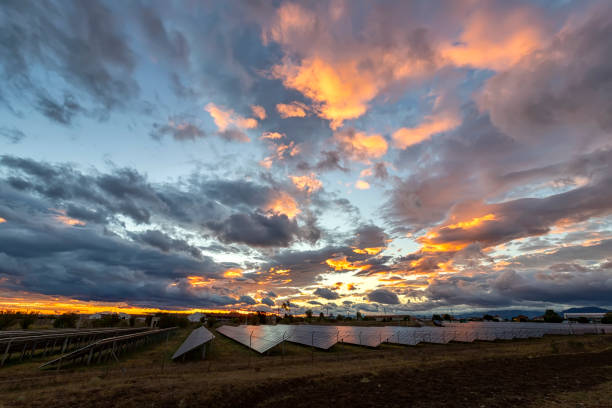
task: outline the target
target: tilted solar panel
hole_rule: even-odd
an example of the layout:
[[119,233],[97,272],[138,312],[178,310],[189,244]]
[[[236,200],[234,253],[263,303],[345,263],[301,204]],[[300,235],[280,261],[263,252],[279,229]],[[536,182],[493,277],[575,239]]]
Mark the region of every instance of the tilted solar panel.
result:
[[212,340],[215,336],[208,330],[203,326],[194,330],[193,330],[187,338],[176,351],[172,357],[173,360],[204,344]]

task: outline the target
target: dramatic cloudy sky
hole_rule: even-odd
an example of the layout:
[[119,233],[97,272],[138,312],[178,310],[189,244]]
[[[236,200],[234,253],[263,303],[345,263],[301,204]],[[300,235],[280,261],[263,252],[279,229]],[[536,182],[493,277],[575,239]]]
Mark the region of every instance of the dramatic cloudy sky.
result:
[[504,308],[561,308],[574,305],[612,306],[612,8],[608,1],[316,1],[308,2],[142,1],[5,1],[0,7],[0,308],[103,310],[116,306],[139,309],[231,309],[274,310],[289,300],[293,311],[387,313]]

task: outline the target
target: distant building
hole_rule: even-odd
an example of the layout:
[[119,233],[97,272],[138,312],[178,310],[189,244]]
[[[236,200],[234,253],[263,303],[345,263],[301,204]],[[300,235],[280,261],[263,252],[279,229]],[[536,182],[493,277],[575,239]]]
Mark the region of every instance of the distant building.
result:
[[98,320],[102,318],[103,314],[101,313],[97,313],[93,314],[89,316],[89,320]]

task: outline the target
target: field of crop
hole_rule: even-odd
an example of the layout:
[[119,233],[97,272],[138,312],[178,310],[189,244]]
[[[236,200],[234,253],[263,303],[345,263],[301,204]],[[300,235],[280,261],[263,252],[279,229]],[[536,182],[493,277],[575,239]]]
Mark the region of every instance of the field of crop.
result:
[[438,345],[422,344],[412,347],[384,345],[377,349],[338,344],[327,352],[287,343],[262,356],[218,334],[207,354],[207,359],[172,363],[169,358],[190,331],[182,329],[166,342],[158,343],[122,356],[120,361],[85,367],[79,366],[43,371],[37,367],[45,360],[37,359],[0,368],[0,407],[177,407],[205,406],[226,407],[249,406],[298,408],[318,406],[349,407],[432,407],[439,406],[462,407],[505,407],[509,406],[542,407],[579,406],[584,407],[612,407],[612,335],[552,336],[537,339]]

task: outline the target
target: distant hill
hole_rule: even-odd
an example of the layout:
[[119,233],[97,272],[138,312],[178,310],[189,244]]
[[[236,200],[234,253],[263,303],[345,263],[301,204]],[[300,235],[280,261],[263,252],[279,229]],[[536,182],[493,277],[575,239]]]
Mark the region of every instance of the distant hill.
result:
[[[486,314],[494,316],[499,316],[505,319],[510,319],[515,316],[522,315],[526,316],[531,319],[535,317],[542,316],[545,312],[545,310],[534,310],[512,309],[507,309],[505,310],[491,310],[485,311],[463,312],[465,313],[457,312],[453,315],[457,318],[462,318],[481,317]],[[577,308],[571,308],[563,311],[555,310],[558,314],[569,313],[605,313],[609,311],[598,307],[579,307]],[[431,315],[418,315],[424,318],[430,318]]]
[[456,313],[457,317],[467,317],[465,318],[474,317],[481,317],[486,314],[494,316],[499,316],[505,319],[510,319],[515,316],[522,315],[526,316],[531,319],[532,318],[543,315],[544,311],[534,310],[529,310],[513,309],[511,310],[493,310],[476,312]]
[[608,312],[608,310],[597,307],[582,307],[578,308],[571,308],[563,311],[562,313],[604,313]]

